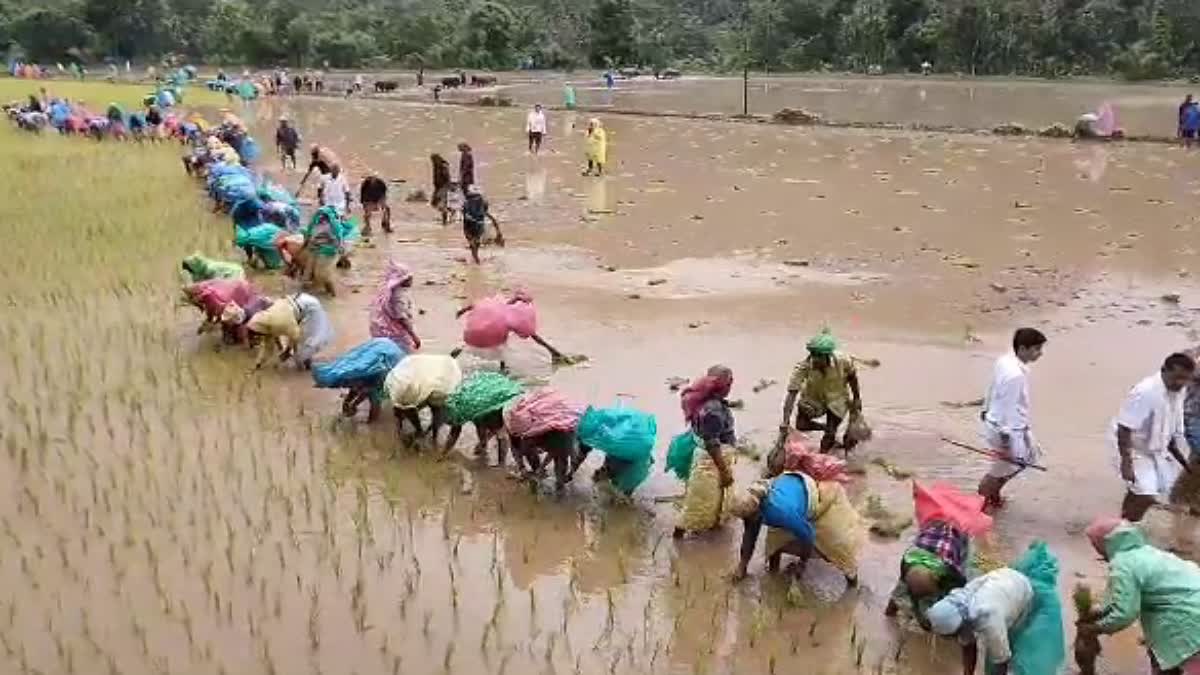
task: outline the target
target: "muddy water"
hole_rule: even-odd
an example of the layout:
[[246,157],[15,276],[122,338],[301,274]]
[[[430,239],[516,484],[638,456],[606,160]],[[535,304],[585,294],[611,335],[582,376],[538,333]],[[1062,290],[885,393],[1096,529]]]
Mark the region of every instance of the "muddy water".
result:
[[[1176,106],[1190,90],[1188,85],[1134,85],[1112,82],[1059,82],[991,79],[883,78],[755,75],[751,80],[748,99],[750,113],[769,115],[785,107],[802,108],[839,122],[924,124],[986,129],[1012,121],[1037,129],[1058,122],[1071,125],[1079,115],[1109,102],[1116,109],[1119,125],[1134,134],[1174,135]],[[599,76],[592,78],[570,77],[580,105],[636,110],[734,114],[743,112],[743,86],[741,78],[690,76],[677,81],[655,81],[650,77],[618,82],[614,90],[608,90]],[[523,102],[543,101],[556,104],[562,101],[561,82],[517,83],[510,91]]]
[[[1063,585],[1101,574],[1077,534],[1089,516],[1114,510],[1121,493],[1103,436],[1122,393],[1172,349],[1194,343],[1196,223],[1186,206],[1199,185],[1181,150],[768,128],[609,117],[611,167],[605,179],[579,177],[582,141],[569,116],[555,115],[546,155],[524,156],[521,112],[432,108],[377,102],[299,101],[287,109],[309,141],[331,144],[348,162],[354,182],[368,169],[392,179],[398,232],[360,247],[342,293],[329,303],[342,349],[366,337],[365,307],[388,255],[416,268],[417,327],[431,353],[457,345],[456,308],[493,290],[525,284],[538,299],[544,334],[564,351],[588,354],[589,364],[552,373],[544,354],[521,343],[510,360],[522,378],[552,383],[588,402],[624,401],[659,415],[662,443],[680,428],[678,403],[665,381],[723,361],[735,369],[738,431],[761,449],[774,438],[785,381],[809,334],[829,324],[852,354],[881,363],[862,372],[868,411],[878,436],[858,453],[867,473],[852,488],[857,499],[876,494],[894,511],[908,510],[908,487],[869,462],[880,457],[919,476],[971,487],[987,465],[938,441],[943,434],[973,442],[975,409],[949,405],[980,397],[993,359],[1016,324],[1038,324],[1052,337],[1046,357],[1033,371],[1034,416],[1050,472],[1022,477],[987,549],[998,558],[1016,554],[1034,537],[1047,538],[1063,559]],[[677,482],[659,473],[628,504],[592,489],[588,466],[561,501],[509,482],[500,471],[463,458],[441,464],[397,448],[390,429],[335,422],[336,398],[287,369],[247,376],[249,357],[193,335],[196,317],[171,306],[170,274],[148,271],[106,303],[82,304],[91,331],[73,332],[48,309],[66,302],[49,288],[16,300],[48,307],[35,322],[3,325],[13,368],[6,370],[4,469],[18,488],[0,493],[0,523],[10,553],[0,560],[0,623],[6,664],[47,672],[194,673],[769,672],[821,663],[817,672],[958,673],[955,648],[891,626],[881,615],[905,541],[873,540],[863,554],[862,585],[830,603],[786,606],[784,585],[755,562],[749,582],[728,584],[740,528],[680,544],[670,539]],[[457,229],[440,227],[427,207],[397,198],[415,186],[428,190],[428,152],[450,153],[459,139],[476,147],[478,174],[511,243],[469,268]],[[173,268],[182,248],[210,246],[229,232],[226,220],[197,216],[186,237],[147,244],[139,258]],[[1131,633],[1105,652],[1109,673],[1149,672]],[[103,279],[127,268],[82,255],[77,263]],[[831,586],[830,569],[814,562],[808,578],[814,588]],[[248,112],[266,126],[284,110],[266,103]],[[187,192],[191,184],[170,173],[154,188]],[[743,481],[758,471],[753,457],[740,456],[736,472]],[[1156,515],[1155,536],[1167,541],[1171,522]]]

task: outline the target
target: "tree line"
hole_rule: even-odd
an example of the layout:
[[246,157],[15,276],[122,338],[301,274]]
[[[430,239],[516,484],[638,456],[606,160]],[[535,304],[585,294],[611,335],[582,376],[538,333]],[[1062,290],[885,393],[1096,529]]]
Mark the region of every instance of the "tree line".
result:
[[50,0],[39,4],[0,0],[0,44],[7,44],[10,57],[49,62],[118,60],[153,61],[169,53],[194,63],[306,67],[460,67],[497,69],[632,66],[720,71],[747,68],[770,71],[853,70],[915,71],[928,61],[937,72],[1055,77],[1085,74],[1114,74],[1137,80],[1188,75],[1200,71],[1200,0],[331,0]]

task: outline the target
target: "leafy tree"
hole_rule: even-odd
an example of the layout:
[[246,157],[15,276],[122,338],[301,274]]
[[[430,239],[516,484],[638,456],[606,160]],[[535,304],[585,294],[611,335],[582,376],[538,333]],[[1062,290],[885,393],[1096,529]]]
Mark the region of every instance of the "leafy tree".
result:
[[28,58],[35,60],[61,61],[66,59],[73,48],[86,52],[93,46],[96,36],[91,27],[78,16],[66,10],[53,7],[44,7],[28,10],[16,16],[8,26],[8,36],[26,50]]
[[168,23],[167,19],[168,11],[164,0],[85,0],[82,6],[83,19],[96,31],[103,47],[110,55],[127,59],[145,55],[158,55],[170,47],[166,43]]
[[636,50],[634,32],[635,23],[633,9],[631,0],[597,0],[590,18],[591,40],[590,51],[591,61],[594,66],[622,65],[633,63]]
[[517,25],[517,21],[511,9],[502,3],[491,0],[485,0],[471,10],[467,18],[462,44],[466,54],[470,55],[465,65],[486,68],[510,68],[514,62],[512,39]]

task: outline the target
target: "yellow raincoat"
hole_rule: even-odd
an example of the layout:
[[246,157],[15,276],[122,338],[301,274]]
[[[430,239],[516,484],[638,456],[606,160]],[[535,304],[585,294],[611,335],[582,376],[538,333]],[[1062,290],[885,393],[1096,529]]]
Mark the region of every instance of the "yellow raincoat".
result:
[[402,409],[413,409],[429,404],[443,405],[447,397],[458,388],[462,380],[462,372],[455,359],[447,355],[412,354],[402,360],[386,377],[384,385],[394,407]]
[[281,353],[283,349],[297,346],[301,339],[301,330],[296,317],[296,308],[294,302],[287,297],[276,301],[268,308],[259,312],[252,317],[247,324],[248,330],[266,337],[259,344],[256,361],[257,365],[261,366],[271,353]]
[[586,141],[586,149],[587,159],[592,162],[602,165],[606,165],[607,149],[607,140],[606,131],[595,121],[594,128],[590,129]]

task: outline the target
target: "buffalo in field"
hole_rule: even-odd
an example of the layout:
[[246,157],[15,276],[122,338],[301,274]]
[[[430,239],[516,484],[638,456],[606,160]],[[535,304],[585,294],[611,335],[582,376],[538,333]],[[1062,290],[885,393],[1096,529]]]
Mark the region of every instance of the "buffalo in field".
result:
[[497,82],[497,78],[493,75],[470,75],[470,83],[472,86],[479,87],[494,86]]
[[399,82],[395,80],[381,80],[374,83],[374,89],[376,93],[380,93],[393,92],[397,90],[399,86]]
[[456,76],[450,76],[441,78],[441,84],[443,88],[458,88],[464,84],[463,80]]

